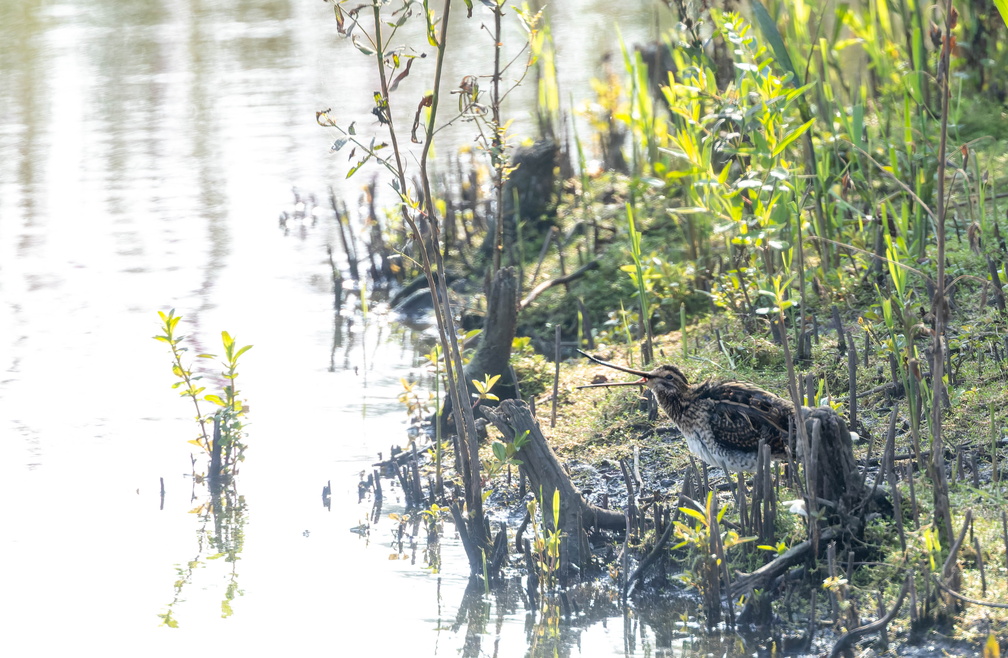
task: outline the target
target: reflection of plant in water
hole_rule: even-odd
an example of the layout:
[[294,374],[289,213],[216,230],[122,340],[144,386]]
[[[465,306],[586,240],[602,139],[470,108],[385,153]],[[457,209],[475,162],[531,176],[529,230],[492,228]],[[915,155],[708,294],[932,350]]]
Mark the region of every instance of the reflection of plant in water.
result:
[[193,582],[196,572],[216,561],[222,560],[231,566],[226,573],[226,586],[221,605],[221,617],[226,618],[233,614],[232,601],[243,593],[238,584],[237,566],[244,543],[244,525],[247,518],[247,507],[243,496],[238,494],[233,485],[223,488],[214,487],[209,498],[190,511],[200,519],[201,524],[197,531],[197,552],[194,558],[177,568],[178,577],[174,584],[174,597],[167,607],[167,611],[159,615],[163,626],[178,628],[179,622],[174,614],[176,605],[185,600],[182,595],[183,589]]
[[[238,464],[244,460],[244,427],[243,418],[247,409],[239,394],[236,383],[239,357],[253,347],[249,344],[241,348],[226,330],[221,333],[224,350],[224,359],[220,362],[224,369],[220,374],[226,382],[219,393],[204,393],[205,387],[197,385],[204,375],[196,373],[183,363],[183,355],[189,349],[183,344],[187,337],[176,333],[177,326],[182,316],[176,316],[173,308],[169,313],[159,312],[164,334],[155,336],[154,339],[168,344],[172,354],[172,371],[178,380],[171,387],[180,389],[180,396],[191,398],[196,412],[196,419],[200,427],[200,436],[188,442],[203,449],[212,460],[208,474],[211,478],[230,477],[236,474]],[[201,400],[217,406],[215,413],[205,413],[200,404]],[[203,353],[196,356],[203,359],[216,359],[216,355]],[[211,423],[213,427],[212,436],[207,429]]]
[[417,513],[391,513],[387,516],[398,524],[395,532],[394,545],[395,551],[389,555],[389,560],[410,559],[415,561],[421,523],[427,538],[426,547],[423,551],[423,557],[426,565],[434,573],[439,573],[441,565],[440,542],[440,536],[443,532],[444,519],[448,513],[449,509],[433,503],[426,509],[421,510]]
[[425,561],[433,573],[440,573],[441,562],[440,537],[443,532],[444,519],[449,509],[432,503],[429,508],[421,511],[421,517],[424,523],[427,535],[427,546],[424,552]]
[[[558,586],[559,582],[561,532],[559,523],[560,511],[560,494],[558,489],[553,494],[551,512],[548,516],[544,503],[541,507],[541,518],[531,525],[533,532],[532,551],[533,563],[538,584],[539,608],[542,618],[535,627],[531,650],[532,655],[539,655],[539,642],[545,639],[549,645],[560,638],[560,607]],[[528,504],[529,518],[538,519],[539,501],[533,499]]]
[[435,397],[434,393],[429,392],[426,400],[421,396],[420,392],[417,388],[418,382],[409,382],[404,378],[400,378],[400,382],[403,388],[402,392],[398,396],[398,401],[405,406],[411,422],[420,422],[424,417],[430,413],[430,406]]
[[[181,318],[172,310],[167,313],[159,312],[163,334],[153,338],[169,345],[172,356],[172,371],[177,379],[172,388],[180,389],[180,396],[192,399],[201,435],[189,442],[199,447],[211,458],[208,473],[209,497],[191,511],[202,521],[197,533],[197,555],[183,566],[178,567],[178,579],[174,582],[175,594],[165,613],[159,615],[163,625],[175,628],[180,624],[174,615],[175,606],[182,601],[183,588],[193,581],[196,570],[221,559],[230,564],[224,597],[221,602],[221,616],[228,617],[233,613],[231,602],[242,593],[237,582],[237,563],[243,547],[243,529],[247,513],[244,498],[237,493],[234,477],[239,463],[244,461],[245,429],[243,418],[247,409],[240,397],[237,385],[238,360],[252,345],[241,347],[227,331],[221,333],[224,357],[219,363],[224,367],[220,374],[224,381],[219,393],[204,393],[206,388],[197,384],[204,375],[196,373],[183,362],[183,354],[189,350],[184,344],[186,337],[175,332]],[[205,412],[200,402],[207,402],[218,407],[213,413]],[[198,359],[216,359],[214,354],[197,354]],[[212,424],[212,435],[207,429]]]
[[474,658],[484,655],[481,650],[482,637],[486,635],[491,609],[490,601],[485,597],[482,585],[475,579],[470,579],[464,593],[454,620],[449,627],[452,632],[457,633],[465,625],[465,642],[459,654],[466,658]]

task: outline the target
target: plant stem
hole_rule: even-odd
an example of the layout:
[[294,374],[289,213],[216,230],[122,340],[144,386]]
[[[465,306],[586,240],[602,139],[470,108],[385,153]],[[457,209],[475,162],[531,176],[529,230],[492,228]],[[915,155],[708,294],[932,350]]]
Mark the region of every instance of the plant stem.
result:
[[466,502],[475,554],[469,554],[471,570],[478,574],[481,564],[479,551],[488,547],[488,541],[483,530],[482,494],[479,475],[478,440],[472,409],[468,402],[468,390],[464,382],[464,368],[455,333],[445,277],[443,256],[439,247],[439,233],[427,170],[427,162],[436,120],[451,0],[445,0],[436,62],[434,88],[431,101],[424,146],[420,157],[420,176],[424,197],[424,217],[430,236],[430,242],[426,241],[409,208],[405,174],[390,107],[388,83],[384,65],[384,45],[381,39],[381,26],[380,5],[376,3],[374,7],[375,42],[382,94],[388,109],[387,116],[401,197],[400,211],[419,247],[423,268],[432,297],[440,343],[446,350],[446,364],[447,386],[456,415],[461,415],[463,423],[458,432],[467,449],[465,462]]
[[935,292],[932,308],[935,320],[935,331],[933,339],[932,381],[932,447],[929,468],[933,486],[934,520],[940,531],[943,542],[948,545],[952,536],[952,524],[949,503],[942,434],[942,425],[944,382],[944,340],[948,310],[945,287],[945,221],[946,215],[945,192],[945,180],[949,103],[949,80],[951,64],[951,43],[954,24],[954,10],[952,0],[945,0],[945,27],[939,69],[941,100],[941,126],[938,155],[937,184],[936,258],[937,266]]
[[493,165],[495,178],[494,183],[496,198],[496,224],[491,276],[501,268],[501,256],[503,249],[503,180],[504,164],[503,143],[501,138],[500,107],[500,95],[499,86],[500,80],[501,26],[502,10],[500,4],[496,4],[493,9],[494,19],[494,71],[491,108],[494,134],[492,139],[491,160]]

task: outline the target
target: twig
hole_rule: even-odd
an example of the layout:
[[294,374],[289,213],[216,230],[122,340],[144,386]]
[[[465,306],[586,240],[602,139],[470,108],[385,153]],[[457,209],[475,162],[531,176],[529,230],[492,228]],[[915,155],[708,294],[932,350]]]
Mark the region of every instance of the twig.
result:
[[1008,609],[1008,604],[980,600],[967,597],[955,591],[946,584],[938,574],[933,574],[934,580],[937,586],[943,591],[954,598],[967,603],[988,607],[1003,609]]
[[627,580],[624,586],[624,596],[628,596],[631,590],[636,583],[659,557],[662,553],[672,534],[675,527],[674,523],[669,523],[664,532],[655,545],[652,550],[640,563],[633,573]]
[[[812,540],[805,540],[791,548],[767,564],[748,574],[738,573],[736,579],[731,588],[733,596],[748,593],[755,589],[764,589],[772,580],[781,575],[793,565],[803,561],[812,549]],[[836,528],[830,527],[824,530],[819,538],[821,542],[827,542],[836,538],[839,534]]]
[[956,540],[951,547],[947,558],[942,569],[942,574],[944,578],[950,578],[956,565],[957,554],[960,549],[965,538],[966,533],[971,524],[972,518],[972,509],[968,508],[965,513],[963,526]]
[[554,234],[557,230],[555,226],[551,226],[547,232],[544,240],[530,284],[535,282],[538,277],[540,269],[546,255]]
[[552,400],[550,428],[555,427],[559,392],[558,392],[560,369],[561,326],[558,323],[555,328],[555,369]]
[[[856,432],[857,422],[857,370],[858,364],[857,353],[854,340],[852,335],[849,336],[850,349],[848,355],[848,374],[849,378],[848,385],[850,398],[849,399],[849,427]],[[837,332],[842,336],[844,331]]]
[[909,589],[909,585],[912,579],[909,575],[905,578],[899,595],[893,608],[883,617],[873,622],[851,630],[840,636],[829,654],[830,658],[836,658],[849,649],[852,644],[865,635],[885,630],[888,625],[895,617],[901,608]]
[[945,224],[947,214],[945,178],[949,115],[951,62],[951,51],[954,38],[952,31],[956,20],[952,0],[946,0],[944,8],[945,16],[945,25],[939,62],[939,87],[942,95],[941,104],[941,125],[939,137],[936,198],[938,205],[937,215],[928,211],[935,223],[936,261],[935,294],[931,304],[934,318],[932,373],[932,434],[931,457],[928,466],[933,491],[934,521],[945,538],[951,537],[953,532],[948,488],[944,461],[943,420],[944,410],[941,397],[945,394],[943,379],[945,362],[944,355],[949,307],[947,297],[945,262],[946,247]]
[[636,502],[635,487],[634,480],[631,474],[627,460],[621,458],[620,464],[627,492],[627,505],[628,531],[638,524],[639,513]]
[[529,306],[537,297],[550,288],[559,285],[563,285],[583,276],[588,272],[599,267],[598,260],[592,260],[580,268],[569,274],[541,283],[537,286],[521,301],[519,310],[523,310]]

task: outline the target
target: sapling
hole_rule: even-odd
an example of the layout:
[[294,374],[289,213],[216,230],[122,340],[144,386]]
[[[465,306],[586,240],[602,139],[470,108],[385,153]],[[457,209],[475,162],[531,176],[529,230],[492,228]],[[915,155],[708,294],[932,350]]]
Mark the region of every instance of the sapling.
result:
[[[211,459],[210,477],[232,476],[237,473],[237,464],[244,460],[245,445],[243,420],[247,407],[239,396],[237,381],[239,358],[253,346],[239,346],[233,337],[224,330],[221,335],[225,358],[220,362],[224,369],[219,373],[226,383],[218,393],[204,393],[206,388],[197,384],[206,374],[195,373],[190,365],[184,364],[183,357],[188,350],[184,343],[188,337],[177,333],[177,327],[181,317],[173,309],[166,313],[159,311],[163,334],[155,335],[154,339],[168,344],[172,355],[172,371],[178,380],[171,387],[179,390],[180,396],[191,398],[196,412],[195,419],[199,425],[200,435],[188,442],[201,448]],[[205,412],[201,402],[207,402],[218,407],[213,413]],[[201,359],[217,359],[215,354],[201,353],[196,356]],[[212,425],[212,433],[207,429]]]

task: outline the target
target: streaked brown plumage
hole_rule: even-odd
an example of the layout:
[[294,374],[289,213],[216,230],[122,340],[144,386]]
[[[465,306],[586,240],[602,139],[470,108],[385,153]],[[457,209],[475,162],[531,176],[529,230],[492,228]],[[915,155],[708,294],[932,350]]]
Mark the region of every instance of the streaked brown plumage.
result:
[[650,372],[640,371],[605,362],[585,354],[595,362],[642,377],[638,381],[595,384],[590,386],[644,385],[653,391],[661,407],[683,434],[690,450],[707,463],[731,471],[752,471],[756,468],[759,440],[765,441],[774,457],[782,457],[786,452],[789,424],[795,410],[791,402],[748,383],[733,381],[710,381],[691,386],[686,377],[675,365],[663,365]]

